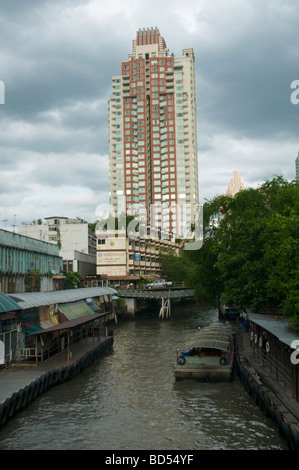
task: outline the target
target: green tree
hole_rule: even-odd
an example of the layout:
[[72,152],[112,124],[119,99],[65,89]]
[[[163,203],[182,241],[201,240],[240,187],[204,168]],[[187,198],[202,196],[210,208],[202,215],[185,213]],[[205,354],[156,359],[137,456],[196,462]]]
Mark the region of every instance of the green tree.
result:
[[285,314],[294,316],[294,322],[299,321],[299,294],[298,285],[299,249],[298,245],[299,233],[299,186],[294,182],[289,182],[280,177],[275,177],[272,181],[267,181],[257,189],[248,189],[240,191],[235,197],[219,196],[204,204],[204,241],[201,250],[187,253],[193,266],[190,279],[198,300],[203,300],[215,303],[221,298],[224,302],[239,305],[247,305],[256,311],[263,311],[267,308],[276,309]]
[[217,257],[216,266],[219,272],[219,277],[222,282],[221,288],[222,290],[219,295],[225,303],[232,304],[236,304],[240,306],[251,303],[256,308],[263,302],[264,296],[264,286],[262,280],[264,277],[264,266],[261,261],[262,251],[263,250],[260,236],[264,229],[266,208],[265,207],[265,197],[262,193],[253,189],[248,189],[240,192],[233,198],[229,202],[229,207],[220,223],[214,239],[213,249]]
[[73,289],[78,288],[80,287],[81,275],[79,272],[77,272],[63,271],[63,275],[65,276],[64,283],[64,289]]
[[266,281],[267,295],[273,302],[280,306],[281,311],[287,315],[295,315],[299,314],[299,284],[298,282],[299,274],[299,187],[295,182],[287,183],[281,180],[281,184],[280,189],[271,184],[269,191],[271,197],[267,196],[270,215],[267,225],[263,235],[264,247],[264,255],[263,260],[266,266]]
[[174,253],[173,250],[164,250],[159,253],[159,262],[162,268],[162,277],[163,277],[174,282],[183,282],[188,283],[192,267],[186,258],[184,250],[181,249],[178,254]]

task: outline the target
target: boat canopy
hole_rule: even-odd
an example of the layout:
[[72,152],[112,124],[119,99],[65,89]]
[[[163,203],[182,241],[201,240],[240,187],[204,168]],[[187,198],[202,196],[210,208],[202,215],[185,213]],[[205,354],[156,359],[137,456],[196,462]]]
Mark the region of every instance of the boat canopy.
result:
[[230,328],[222,324],[218,323],[203,328],[195,333],[181,349],[182,353],[186,353],[195,348],[208,348],[222,350],[220,351],[226,350],[230,339]]

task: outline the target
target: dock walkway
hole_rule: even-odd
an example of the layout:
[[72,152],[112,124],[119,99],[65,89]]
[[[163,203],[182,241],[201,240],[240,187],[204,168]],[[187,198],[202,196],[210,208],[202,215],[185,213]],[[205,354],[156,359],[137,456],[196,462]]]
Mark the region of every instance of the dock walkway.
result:
[[72,353],[70,358],[66,349],[37,365],[28,363],[17,364],[0,372],[0,427],[4,425],[14,414],[27,406],[35,399],[51,387],[72,379],[80,372],[87,367],[111,347],[113,343],[113,336],[98,338],[90,337],[72,345]]

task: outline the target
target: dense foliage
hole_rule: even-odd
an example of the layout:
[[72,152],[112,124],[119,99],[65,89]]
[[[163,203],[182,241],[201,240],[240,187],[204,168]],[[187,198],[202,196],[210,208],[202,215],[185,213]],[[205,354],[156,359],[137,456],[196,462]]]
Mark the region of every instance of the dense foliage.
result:
[[198,300],[217,304],[220,299],[229,304],[248,307],[255,311],[276,311],[292,317],[293,326],[299,325],[299,185],[295,182],[289,182],[280,177],[275,177],[272,181],[267,181],[257,189],[250,188],[241,191],[233,197],[222,195],[204,204],[204,242],[202,248],[196,251],[182,250],[176,261],[174,255],[160,256],[164,275],[175,280],[183,280],[193,287]]
[[79,272],[65,271],[63,271],[63,275],[65,276],[64,283],[64,289],[73,289],[78,288],[80,287],[81,275]]

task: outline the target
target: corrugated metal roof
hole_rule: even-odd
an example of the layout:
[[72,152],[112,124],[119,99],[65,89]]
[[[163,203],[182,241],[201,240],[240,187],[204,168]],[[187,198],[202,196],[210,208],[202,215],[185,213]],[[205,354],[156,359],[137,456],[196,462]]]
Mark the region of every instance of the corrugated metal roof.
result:
[[289,324],[289,320],[275,317],[276,316],[259,314],[248,313],[248,319],[258,325],[265,330],[269,332],[279,339],[282,342],[290,346],[293,341],[299,339],[299,332],[298,335],[287,329]]
[[20,306],[12,299],[7,295],[0,292],[0,313],[15,311],[20,309]]
[[58,304],[79,301],[89,297],[96,297],[106,295],[113,295],[117,293],[115,289],[108,287],[93,287],[89,288],[82,288],[65,290],[46,292],[36,292],[20,293],[8,294],[10,299],[14,300],[18,304],[21,309],[26,309],[45,305]]
[[63,313],[68,320],[72,320],[76,318],[84,316],[88,316],[92,314],[92,309],[88,306],[84,300],[77,302],[64,304],[59,306],[59,310]]

